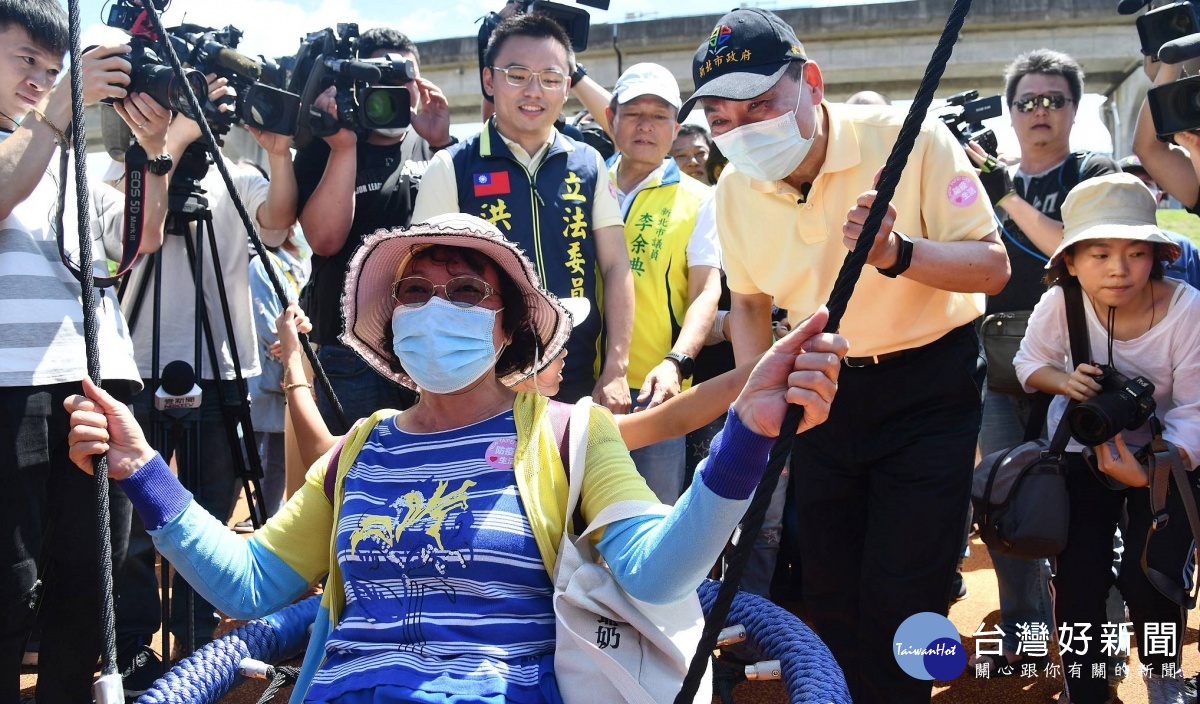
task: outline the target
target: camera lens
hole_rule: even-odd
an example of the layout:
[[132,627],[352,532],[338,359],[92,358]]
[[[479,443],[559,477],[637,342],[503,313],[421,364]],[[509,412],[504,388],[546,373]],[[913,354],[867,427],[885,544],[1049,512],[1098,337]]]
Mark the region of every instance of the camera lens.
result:
[[1075,440],[1088,447],[1098,446],[1106,442],[1118,432],[1121,426],[1113,423],[1105,408],[1092,402],[1101,397],[1097,397],[1076,407],[1067,418],[1072,435]]
[[364,109],[367,119],[374,125],[389,125],[396,117],[398,108],[390,91],[376,89],[369,91],[364,102]]
[[[183,82],[179,81],[171,67],[159,64],[144,63],[133,70],[129,88],[130,92],[145,92],[161,105],[193,119],[199,119],[189,105]],[[191,84],[193,92],[199,97],[207,95],[207,81],[202,73],[193,69],[184,69],[185,80]]]

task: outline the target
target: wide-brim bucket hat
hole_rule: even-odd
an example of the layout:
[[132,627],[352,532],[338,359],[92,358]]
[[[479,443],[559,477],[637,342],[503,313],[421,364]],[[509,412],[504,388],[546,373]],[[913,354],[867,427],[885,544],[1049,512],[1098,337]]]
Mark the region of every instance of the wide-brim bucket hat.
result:
[[1181,249],[1157,224],[1157,203],[1146,185],[1134,174],[1118,172],[1088,179],[1072,189],[1062,204],[1061,212],[1064,229],[1063,239],[1047,263],[1046,269],[1056,265],[1068,248],[1082,241],[1101,239],[1119,239],[1145,241],[1153,244],[1157,256],[1171,263],[1181,256]]
[[[391,295],[392,286],[414,256],[421,250],[438,245],[470,249],[488,258],[512,280],[523,297],[528,310],[528,319],[522,322],[536,333],[540,357],[560,352],[573,330],[570,315],[556,297],[543,289],[531,263],[517,245],[508,239],[492,224],[469,214],[453,213],[435,217],[406,229],[379,230],[367,237],[351,258],[343,289],[342,304],[345,328],[339,340],[362,358],[380,375],[412,390],[419,388],[408,375],[393,370],[394,352],[384,346],[395,305]],[[506,374],[500,381],[510,387],[534,373],[537,363],[535,359],[529,367]]]

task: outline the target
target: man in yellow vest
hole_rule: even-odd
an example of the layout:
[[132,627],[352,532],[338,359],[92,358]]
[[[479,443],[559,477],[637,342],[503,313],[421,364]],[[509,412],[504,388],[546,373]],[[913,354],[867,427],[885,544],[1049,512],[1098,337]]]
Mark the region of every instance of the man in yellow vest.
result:
[[[710,188],[680,171],[670,152],[679,128],[676,120],[681,101],[677,81],[667,69],[654,63],[639,63],[622,73],[605,114],[618,151],[608,162],[625,223],[625,236],[634,282],[635,316],[627,376],[634,410],[653,407],[690,386],[694,362],[714,322],[720,291],[720,261]],[[686,459],[686,439],[681,437],[634,451],[633,456],[640,472],[661,501],[673,504],[683,490]]]

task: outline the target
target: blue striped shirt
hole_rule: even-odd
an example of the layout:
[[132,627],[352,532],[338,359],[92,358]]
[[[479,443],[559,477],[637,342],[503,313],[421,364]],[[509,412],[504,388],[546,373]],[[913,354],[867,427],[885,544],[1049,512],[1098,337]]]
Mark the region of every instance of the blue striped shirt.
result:
[[487,420],[453,431],[419,434],[399,431],[392,420],[377,425],[345,479],[345,500],[337,527],[336,548],[347,599],[344,615],[327,642],[326,662],[315,677],[309,698],[326,701],[357,690],[396,686],[420,692],[419,700],[545,702],[538,684],[552,669],[555,632],[551,599],[553,591],[517,489],[512,466],[517,434],[512,410]]

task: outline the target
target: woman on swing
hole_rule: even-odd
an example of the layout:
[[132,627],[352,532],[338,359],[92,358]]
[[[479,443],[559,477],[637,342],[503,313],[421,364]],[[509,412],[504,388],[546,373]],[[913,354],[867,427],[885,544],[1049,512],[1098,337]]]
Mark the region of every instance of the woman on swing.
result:
[[[568,485],[544,396],[508,388],[560,352],[572,327],[564,307],[541,288],[529,260],[493,226],[472,216],[455,213],[405,231],[379,232],[365,240],[350,264],[343,300],[347,331],[342,340],[381,373],[419,392],[419,402],[405,412],[380,411],[364,422],[309,469],[304,486],[249,541],[237,536],[199,507],[147,443],[128,409],[85,381],[85,396],[71,396],[71,457],[86,472],[92,455],[107,453],[112,478],[120,480],[161,551],[200,593],[231,617],[254,618],[280,609],[330,574],[292,702],[561,702],[553,674],[554,626],[551,576],[562,525]],[[667,514],[632,518],[608,526],[596,546],[622,587],[635,598],[656,604],[677,601],[696,589],[724,546],[758,482],[789,402],[805,407],[801,432],[827,419],[846,340],[820,332],[828,315],[822,310],[765,354],[730,409],[728,423],[687,492]],[[608,411],[592,408],[581,505],[585,521],[616,500],[656,500],[637,472]],[[336,454],[336,489],[328,499],[325,476]]]

